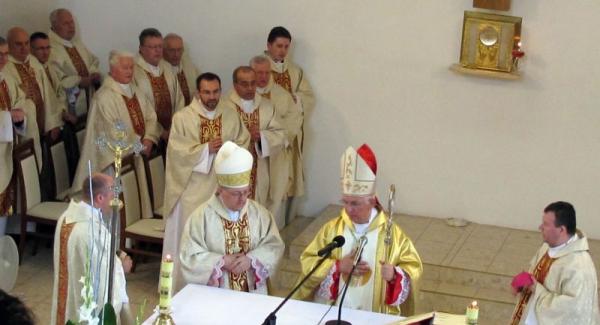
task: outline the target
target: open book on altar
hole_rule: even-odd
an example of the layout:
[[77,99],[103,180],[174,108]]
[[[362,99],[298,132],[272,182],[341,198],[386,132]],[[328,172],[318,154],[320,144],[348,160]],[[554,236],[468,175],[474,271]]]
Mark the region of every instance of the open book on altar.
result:
[[431,312],[427,313],[408,317],[402,320],[391,323],[388,325],[464,325],[466,322],[465,315],[459,315],[440,312]]

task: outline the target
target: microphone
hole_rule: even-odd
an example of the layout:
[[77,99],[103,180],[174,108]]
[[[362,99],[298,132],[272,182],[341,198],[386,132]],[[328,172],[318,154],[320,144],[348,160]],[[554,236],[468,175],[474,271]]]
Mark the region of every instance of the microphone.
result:
[[345,242],[345,238],[343,236],[339,235],[335,237],[334,237],[331,243],[327,244],[324,248],[320,249],[317,253],[319,257],[323,257],[325,255],[329,253],[334,249],[343,246]]

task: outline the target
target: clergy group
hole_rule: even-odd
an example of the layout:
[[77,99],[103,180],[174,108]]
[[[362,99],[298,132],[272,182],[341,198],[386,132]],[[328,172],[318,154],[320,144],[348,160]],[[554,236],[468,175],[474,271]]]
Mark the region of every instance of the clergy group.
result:
[[[174,293],[190,283],[261,294],[270,294],[269,281],[277,271],[285,246],[278,232],[295,217],[298,199],[304,195],[303,155],[305,114],[316,105],[308,75],[287,56],[293,36],[284,26],[272,27],[266,38],[265,50],[231,68],[232,90],[224,94],[220,75],[198,70],[185,50],[183,38],[175,33],[163,34],[153,27],[140,30],[137,55],[125,49],[112,49],[108,58],[109,72],[100,71],[98,59],[87,47],[76,31],[75,17],[65,8],[50,12],[50,31],[29,33],[24,26],[12,27],[0,41],[0,149],[2,153],[0,171],[0,235],[17,207],[13,150],[21,144],[33,141],[43,201],[55,199],[55,178],[49,147],[60,138],[65,144],[71,188],[65,200],[70,203],[56,224],[54,240],[54,281],[51,324],[81,320],[83,276],[90,265],[105,270],[110,257],[115,259],[115,273],[110,277],[104,272],[97,275],[100,291],[96,307],[108,300],[104,288],[111,277],[115,280],[112,302],[122,324],[133,324],[125,281],[134,261],[124,252],[111,252],[107,220],[116,179],[108,173],[114,161],[113,152],[98,149],[98,138],[114,134],[116,125],[122,128],[126,143],[141,142],[141,154],[133,157],[143,218],[163,218],[162,256],[174,256]],[[322,226],[301,256],[301,279],[308,275],[322,257],[319,251],[341,235],[346,243],[326,256],[323,263],[300,287],[292,298],[338,305],[341,293],[347,288],[344,307],[405,316],[415,314],[423,263],[409,236],[387,214],[376,195],[377,159],[372,149],[366,144],[356,148],[349,146],[341,155],[339,172],[342,209],[337,216]],[[510,324],[599,324],[596,274],[584,233],[576,228],[575,208],[567,202],[553,202],[544,209],[540,229],[545,243],[532,259],[530,269],[515,276],[511,285],[518,300]],[[143,160],[160,156],[164,157],[164,194],[152,195]],[[154,211],[153,197],[163,198],[161,211]],[[92,227],[96,236],[105,240],[89,240]],[[85,136],[77,138],[77,131],[85,129]]]

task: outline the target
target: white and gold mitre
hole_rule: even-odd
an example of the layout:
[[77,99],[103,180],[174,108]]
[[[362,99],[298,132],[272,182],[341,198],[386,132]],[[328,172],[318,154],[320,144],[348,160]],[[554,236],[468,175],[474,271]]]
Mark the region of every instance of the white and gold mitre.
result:
[[377,164],[375,156],[373,152],[368,145],[364,144],[356,150],[351,146],[347,148],[341,158],[341,178],[342,192],[344,195],[365,196],[374,195],[376,191],[376,178]]
[[221,147],[217,153],[215,160],[215,172],[217,176],[218,184],[224,187],[233,188],[240,188],[249,186],[250,182],[250,176],[253,163],[253,158],[250,152],[247,150],[230,141],[226,141]]

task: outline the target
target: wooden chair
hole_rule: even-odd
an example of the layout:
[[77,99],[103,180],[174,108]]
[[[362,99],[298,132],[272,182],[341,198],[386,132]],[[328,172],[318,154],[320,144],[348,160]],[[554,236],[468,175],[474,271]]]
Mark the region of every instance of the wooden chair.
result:
[[[164,231],[163,220],[155,218],[142,218],[142,213],[139,187],[135,167],[133,154],[122,160],[121,181],[122,191],[121,198],[123,202],[123,207],[120,212],[120,249],[135,257],[135,255],[154,256],[161,257],[161,252],[142,249],[141,246],[146,243],[162,245],[163,241]],[[126,242],[129,238],[132,242],[131,247],[127,247]]]
[[49,234],[27,233],[27,223],[30,222],[55,226],[59,218],[68,207],[68,203],[62,202],[42,202],[37,162],[32,138],[18,145],[13,150],[13,158],[17,173],[17,185],[19,200],[19,204],[17,204],[17,214],[19,214],[21,219],[20,229],[19,255],[22,259],[27,237],[28,235],[45,238],[54,239],[54,233]]
[[53,167],[55,177],[54,182],[56,191],[56,195],[55,199],[58,201],[64,201],[67,197],[69,193],[70,189],[70,181],[66,151],[64,141],[60,138],[50,145],[50,162]]
[[150,197],[153,213],[155,217],[163,218],[164,216],[163,206],[165,186],[165,166],[163,156],[157,153],[148,158],[144,156],[144,165],[147,183],[149,190]]

